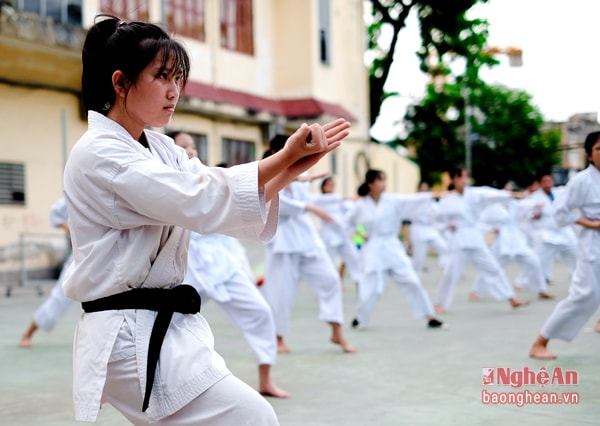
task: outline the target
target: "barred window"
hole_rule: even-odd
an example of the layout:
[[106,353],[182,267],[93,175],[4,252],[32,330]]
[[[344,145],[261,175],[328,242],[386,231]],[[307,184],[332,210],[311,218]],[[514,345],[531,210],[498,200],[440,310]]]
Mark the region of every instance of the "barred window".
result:
[[223,161],[229,166],[255,161],[255,146],[254,142],[228,138],[222,138],[222,146],[223,150],[222,154]]
[[16,0],[15,3],[16,9],[20,11],[32,13],[44,18],[52,18],[53,21],[65,24],[80,25],[82,24],[82,0]]
[[253,21],[252,0],[221,0],[220,5],[220,15],[221,45],[223,48],[251,55],[254,55],[253,40]]
[[101,0],[100,9],[102,13],[109,14],[129,22],[132,21],[149,21],[149,0]]
[[12,163],[0,163],[0,205],[25,205],[25,175],[24,164]]
[[201,41],[205,41],[205,0],[166,0],[165,5],[165,11],[167,26],[169,31],[180,36],[190,37]]

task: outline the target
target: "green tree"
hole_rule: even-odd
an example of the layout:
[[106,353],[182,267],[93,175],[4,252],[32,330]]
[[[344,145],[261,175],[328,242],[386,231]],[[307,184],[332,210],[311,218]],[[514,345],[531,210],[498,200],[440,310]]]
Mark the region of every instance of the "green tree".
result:
[[[483,45],[487,36],[487,25],[485,21],[466,19],[466,12],[476,4],[488,0],[370,0],[370,21],[367,27],[369,39],[368,48],[371,54],[370,73],[370,123],[374,124],[378,116],[383,102],[387,97],[398,95],[397,93],[389,93],[385,91],[384,86],[389,77],[399,33],[406,25],[406,20],[413,9],[417,13],[422,41],[422,47],[418,53],[421,60],[421,69],[433,75],[447,72],[441,64],[428,62],[434,54],[439,58],[450,52],[457,56],[463,57],[479,66],[479,62],[494,61],[491,57],[483,55],[469,49],[473,45]],[[392,31],[388,42],[384,42],[385,27]]]

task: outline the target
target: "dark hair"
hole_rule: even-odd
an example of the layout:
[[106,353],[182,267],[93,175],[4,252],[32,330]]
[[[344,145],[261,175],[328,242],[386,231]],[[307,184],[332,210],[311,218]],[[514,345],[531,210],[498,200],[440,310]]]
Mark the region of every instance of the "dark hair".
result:
[[320,187],[322,194],[324,191],[324,187],[329,181],[333,181],[333,178],[330,176],[326,177],[322,180]]
[[120,70],[124,75],[126,81],[120,82],[128,90],[131,85],[135,83],[141,72],[158,56],[161,60],[160,74],[164,71],[170,61],[174,63],[172,73],[181,74],[182,88],[186,83],[189,75],[190,61],[188,53],[180,43],[173,39],[161,28],[154,24],[142,22],[135,22],[127,23],[111,15],[97,15],[94,24],[87,32],[82,51],[82,99],[85,112],[92,110],[105,115],[110,107],[114,102],[116,94],[113,85],[112,76],[115,71]]
[[358,195],[362,196],[366,196],[370,193],[369,184],[373,183],[375,180],[383,178],[386,175],[383,171],[375,169],[369,169],[366,173],[364,182],[359,186],[358,191]]
[[452,167],[448,170],[448,171],[450,179],[454,179],[456,177],[460,177],[467,171],[465,167],[461,165],[456,165]]
[[181,134],[184,134],[185,132],[178,130],[173,130],[175,131],[170,131],[166,133],[166,135],[174,140],[175,140],[175,138]]
[[284,147],[287,140],[289,136],[282,134],[277,134],[273,136],[269,143],[269,150],[265,151],[262,158],[266,158],[275,153],[279,151]]
[[586,138],[584,144],[584,148],[587,155],[590,156],[592,153],[592,148],[600,139],[600,131],[594,131],[596,132],[589,133]]

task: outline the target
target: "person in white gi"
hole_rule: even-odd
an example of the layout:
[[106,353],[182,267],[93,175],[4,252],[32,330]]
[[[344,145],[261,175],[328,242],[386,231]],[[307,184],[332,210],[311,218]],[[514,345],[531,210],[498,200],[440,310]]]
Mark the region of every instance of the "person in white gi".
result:
[[[50,295],[35,312],[32,321],[19,342],[20,348],[30,348],[32,345],[31,340],[38,328],[50,333],[56,325],[57,321],[61,318],[72,303],[72,300],[65,296],[62,288],[62,284],[65,273],[72,261],[72,253],[69,247],[69,252],[65,259],[60,273],[56,283],[52,289]],[[68,218],[65,199],[62,197],[51,207],[50,216],[50,222],[53,227],[63,229],[69,236]]]
[[[502,268],[513,261],[521,266],[523,275],[528,286],[537,293],[540,299],[548,300],[555,298],[547,290],[546,280],[538,257],[528,244],[527,237],[521,228],[521,220],[530,209],[530,200],[525,199],[519,200],[511,198],[501,202],[491,204],[482,211],[480,221],[485,230],[493,232],[494,236],[490,249]],[[489,275],[477,274],[474,282],[470,299],[474,300],[485,293],[485,289],[492,287],[485,279],[496,279]],[[512,191],[512,185],[503,187],[506,190]]]
[[[411,259],[415,270],[420,276],[424,271],[425,262],[429,249],[433,248],[437,254],[439,264],[442,265],[445,252],[447,249],[447,243],[444,237],[434,225],[434,218],[438,208],[438,202],[434,199],[432,199],[428,208],[423,211],[411,220],[409,231],[409,237],[412,250],[412,254]],[[429,185],[425,182],[421,182],[417,192],[429,192]]]
[[567,298],[558,303],[542,327],[540,334],[534,342],[529,353],[531,357],[544,360],[555,359],[556,355],[548,351],[547,346],[551,338],[572,341],[600,305],[600,132],[591,132],[586,138],[584,146],[590,165],[569,180],[564,191],[554,200],[554,218],[559,226],[570,226],[574,223],[582,227],[578,237],[578,255]]
[[73,392],[76,420],[95,422],[102,403],[110,403],[134,424],[189,425],[278,425],[273,408],[260,394],[230,373],[221,357],[214,349],[214,339],[210,327],[199,311],[201,298],[193,287],[181,284],[186,272],[190,231],[205,233],[222,233],[241,238],[269,239],[276,230],[279,190],[338,146],[348,133],[349,123],[339,119],[323,126],[303,124],[290,138],[285,150],[267,159],[226,169],[208,167],[191,158],[167,136],[147,128],[162,128],[170,121],[189,74],[189,57],[186,49],[157,25],[139,22],[129,23],[101,15],[89,29],[83,45],[82,100],[88,119],[88,129],[73,148],[65,168],[64,183],[73,249],[73,262],[65,277],[63,288],[67,296],[81,303],[84,310],[75,333]]
[[540,177],[540,188],[534,192],[528,197],[532,204],[529,222],[532,231],[533,247],[542,265],[546,280],[551,280],[553,260],[557,257],[565,262],[572,272],[575,267],[577,252],[577,241],[573,225],[561,227],[557,224],[553,215],[553,202],[560,194],[564,187],[555,187],[553,178],[549,173]]
[[431,191],[414,194],[385,194],[386,176],[382,170],[371,169],[366,172],[365,181],[358,190],[362,198],[358,199],[347,217],[349,236],[360,223],[364,226],[366,240],[361,249],[361,278],[358,285],[359,299],[355,318],[352,323],[352,327],[366,327],[369,323],[374,307],[384,291],[387,279],[390,278],[397,283],[406,295],[414,317],[425,319],[430,328],[440,328],[444,324],[434,317],[434,310],[429,297],[420,280],[399,238],[400,228],[404,219],[412,219],[428,208],[433,197]]
[[321,183],[321,194],[311,194],[311,202],[325,211],[333,221],[330,222],[322,220],[319,234],[325,245],[328,253],[331,259],[334,263],[338,261],[338,256],[342,261],[340,268],[340,275],[343,279],[344,271],[347,270],[351,280],[356,283],[360,280],[359,263],[359,252],[352,240],[347,234],[347,226],[345,223],[345,217],[346,213],[351,207],[354,202],[354,200],[344,198],[335,192],[335,183],[332,177],[325,177]]
[[454,191],[440,200],[438,213],[436,219],[440,227],[448,230],[448,254],[443,266],[443,271],[439,284],[435,307],[437,312],[442,313],[448,309],[452,302],[454,290],[466,266],[467,262],[471,262],[479,273],[483,275],[488,290],[496,300],[508,300],[512,307],[519,307],[528,304],[528,302],[517,299],[514,292],[498,262],[491,253],[478,226],[478,222],[481,209],[488,203],[506,200],[512,196],[512,192],[485,187],[469,187],[469,173],[462,167],[456,167],[449,171]]
[[[274,320],[269,306],[255,284],[254,275],[244,247],[237,239],[221,234],[212,234],[204,235],[192,232],[188,253],[188,263],[184,282],[193,285],[199,292],[203,301],[214,300],[237,328],[241,330],[257,358],[259,367],[259,383],[258,390],[261,395],[286,398],[292,395],[275,385],[271,379],[271,366],[275,364],[277,349]],[[185,149],[190,159],[198,156],[194,141],[190,134],[180,131],[174,131],[167,134],[180,146]]]
[[[354,348],[347,342],[342,329],[343,319],[342,284],[338,273],[325,248],[324,244],[318,234],[311,213],[326,221],[332,220],[323,209],[309,203],[309,182],[304,179],[296,180],[282,190],[279,194],[280,209],[278,230],[273,239],[265,245],[265,278],[260,290],[271,307],[275,320],[278,348],[279,353],[289,353],[290,349],[285,341],[288,331],[299,282],[302,278],[315,294],[318,300],[319,310],[318,319],[331,325],[331,342],[340,346],[344,352],[355,352]],[[271,155],[280,151],[286,146],[286,135],[277,135],[270,140],[270,150],[264,155]]]

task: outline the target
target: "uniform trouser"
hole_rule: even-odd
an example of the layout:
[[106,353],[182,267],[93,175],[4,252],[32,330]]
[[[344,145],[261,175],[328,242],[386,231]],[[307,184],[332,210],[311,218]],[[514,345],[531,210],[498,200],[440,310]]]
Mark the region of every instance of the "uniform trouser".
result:
[[487,289],[494,298],[498,300],[514,298],[514,291],[510,285],[501,267],[498,262],[487,248],[479,248],[475,249],[467,248],[463,248],[454,250],[448,254],[444,267],[443,273],[438,287],[438,291],[436,301],[437,305],[447,308],[451,305],[455,288],[460,279],[465,267],[468,262],[472,263],[476,269],[478,274],[482,275]]
[[425,318],[433,316],[434,311],[429,297],[412,266],[412,264],[407,259],[406,263],[399,264],[398,267],[386,270],[369,272],[364,274],[358,286],[359,296],[356,318],[361,325],[367,325],[369,321],[376,303],[382,295],[385,288],[387,278],[389,277],[398,284],[407,297],[412,313],[415,318]]
[[147,415],[141,410],[143,398],[139,382],[139,375],[135,355],[117,361],[109,362],[107,377],[103,394],[103,401],[112,405],[119,411],[131,422],[136,425],[163,425],[182,426],[213,425],[233,426],[244,425],[254,425],[258,426],[279,424],[272,406],[257,392],[249,386],[234,376],[228,375],[205,391],[180,410],[171,415],[156,422],[150,423]]
[[[517,262],[522,268],[521,276],[523,279],[524,286],[539,293],[547,291],[547,285],[543,271],[539,260],[533,251],[529,250],[517,255],[506,255],[498,257],[498,262],[501,267],[504,267],[511,262]],[[477,274],[473,283],[472,291],[480,295],[486,294],[487,289],[493,285],[486,282],[486,279],[494,279],[489,275]]]
[[73,301],[64,294],[62,287],[63,278],[66,271],[72,262],[72,258],[71,256],[65,261],[60,275],[49,296],[35,312],[33,318],[33,320],[38,327],[44,331],[49,332],[53,330],[57,322],[64,314]]
[[548,339],[556,338],[567,341],[571,341],[579,332],[600,305],[600,262],[593,263],[579,260],[577,263],[570,286],[567,298],[559,302],[543,326],[541,331],[541,335]]
[[230,297],[230,301],[222,302],[216,302],[238,329],[240,329],[257,358],[259,365],[267,364],[272,366],[276,360],[277,349],[275,325],[271,309],[254,283],[243,272],[238,272],[224,284]]
[[411,240],[412,252],[412,262],[416,273],[422,275],[427,254],[429,248],[433,248],[438,255],[441,264],[441,260],[444,255],[447,245],[441,237],[423,240],[421,239],[415,239]]
[[271,247],[267,245],[265,251],[265,281],[260,288],[273,313],[277,336],[284,336],[288,333],[291,316],[296,299],[297,287],[301,278],[307,283],[318,299],[319,309],[318,318],[322,321],[343,324],[342,290],[340,277],[324,248],[313,256],[307,256],[300,253],[273,253]]
[[355,245],[350,241],[334,246],[327,247],[327,251],[331,259],[335,264],[336,256],[340,257],[344,263],[350,277],[352,281],[356,282],[360,281],[359,252]]
[[536,243],[535,251],[540,260],[543,271],[547,280],[550,280],[552,273],[552,267],[555,257],[558,257],[565,262],[572,272],[575,268],[576,263],[577,249],[576,245],[560,244],[553,244],[544,242]]

